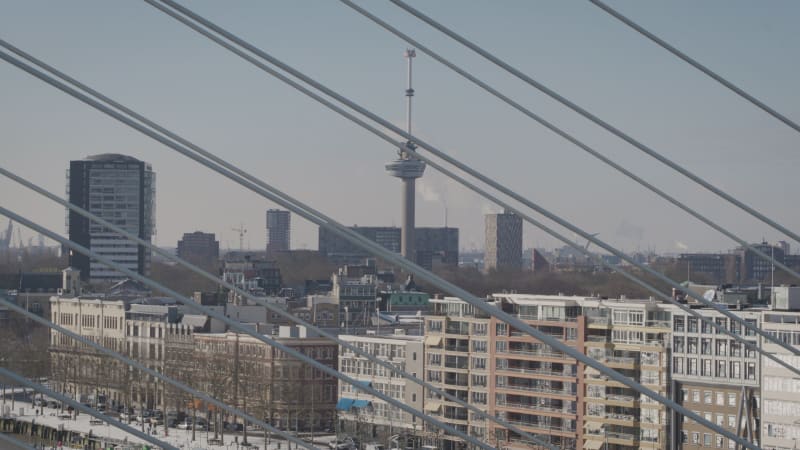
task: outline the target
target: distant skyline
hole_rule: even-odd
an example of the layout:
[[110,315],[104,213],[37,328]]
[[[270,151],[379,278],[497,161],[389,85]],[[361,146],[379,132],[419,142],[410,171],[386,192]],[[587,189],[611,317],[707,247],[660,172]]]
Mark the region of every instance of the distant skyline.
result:
[[[1,37],[349,226],[400,226],[400,182],[386,174],[383,165],[395,155],[395,149],[141,2],[5,2],[0,20]],[[741,99],[586,2],[424,2],[416,0],[409,3],[502,57],[520,69],[792,230],[800,232],[800,214],[792,195],[800,190],[800,135]],[[592,158],[419,52],[414,63],[414,130],[419,136],[624,251],[654,249],[659,253],[723,251],[737,245]],[[278,207],[5,63],[0,63],[0,165],[64,197],[68,161],[100,153],[122,153],[151,163],[156,176],[156,244],[173,248],[184,232],[214,232],[222,248],[238,248],[238,225],[245,224],[245,247],[265,249],[265,210]],[[223,3],[197,0],[186,5],[394,123],[404,123],[405,44],[340,3],[312,1]],[[800,61],[791,57],[800,47],[800,3],[727,1],[649,3],[625,0],[609,4],[792,119],[800,121],[800,92],[795,85]],[[444,37],[387,2],[359,2],[362,6],[464,67],[518,101],[751,242],[789,240],[662,166]],[[461,249],[483,248],[484,214],[501,210],[430,169],[417,182],[417,227],[449,225],[460,228]],[[64,209],[3,178],[0,182],[2,205],[65,235]],[[316,249],[317,228],[294,214],[291,247]],[[562,244],[526,223],[523,247],[559,248]]]

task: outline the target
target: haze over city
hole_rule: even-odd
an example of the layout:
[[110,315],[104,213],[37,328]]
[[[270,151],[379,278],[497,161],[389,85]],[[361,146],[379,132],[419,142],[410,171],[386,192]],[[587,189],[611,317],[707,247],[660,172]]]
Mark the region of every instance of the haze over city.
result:
[[[71,2],[67,3],[8,2],[0,19],[3,38],[349,225],[400,225],[400,185],[382,169],[395,154],[395,149],[208,42],[144,3]],[[791,229],[800,228],[800,214],[786,198],[800,187],[796,174],[798,135],[587,3],[574,2],[506,2],[491,6],[459,2],[415,4],[549,86]],[[659,252],[728,250],[736,245],[675,209],[420,53],[415,60],[414,133],[626,251],[653,249]],[[1,65],[0,133],[3,137],[2,165],[63,196],[67,161],[105,152],[128,154],[151,164],[157,175],[157,244],[172,248],[183,232],[198,229],[216,233],[222,247],[238,248],[238,237],[232,229],[242,223],[249,229],[244,247],[264,249],[264,210],[274,206],[6,64]],[[404,124],[405,44],[337,2],[223,3],[197,1],[192,8],[398,125]],[[790,117],[800,117],[800,96],[795,86],[798,61],[790,56],[800,43],[797,27],[800,5],[786,1],[766,5],[746,2],[674,2],[660,5],[618,0],[611,5]],[[594,126],[387,3],[364,4],[376,14],[470,70],[516,100],[720,222],[749,241],[777,241],[780,236]],[[483,248],[483,214],[500,210],[429,169],[417,183],[417,226],[444,226],[459,226],[461,248]],[[2,179],[3,204],[62,233],[64,210]],[[316,249],[317,227],[298,219],[292,222],[292,247]],[[525,224],[524,247],[555,247],[561,244]]]

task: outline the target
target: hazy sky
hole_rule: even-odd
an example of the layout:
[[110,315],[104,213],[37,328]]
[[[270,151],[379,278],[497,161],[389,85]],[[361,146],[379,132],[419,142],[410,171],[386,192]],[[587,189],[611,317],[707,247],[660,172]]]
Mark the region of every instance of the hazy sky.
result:
[[[130,1],[0,1],[0,37],[12,43],[347,224],[399,225],[401,184],[382,168],[396,153],[389,145],[231,54],[145,3]],[[556,90],[791,229],[800,232],[800,212],[797,205],[800,136],[585,1],[417,1],[411,3]],[[653,248],[660,252],[727,249],[734,244],[420,53],[415,60],[415,133],[614,245],[626,250]],[[157,174],[157,244],[172,247],[184,231],[215,231],[223,247],[239,245],[232,228],[243,222],[249,231],[244,244],[259,250],[265,245],[265,210],[276,206],[5,63],[0,63],[0,164],[64,196],[67,161],[105,152],[123,153],[151,162]],[[405,44],[335,0],[187,2],[197,11],[398,125],[404,123]],[[788,116],[800,122],[800,91],[797,87],[800,3],[793,1],[752,2],[727,0],[654,2],[610,1],[611,5]],[[369,1],[364,6],[535,111],[751,241],[781,239],[779,234],[706,192],[384,1]],[[461,228],[461,248],[483,247],[483,214],[500,209],[429,169],[418,185],[417,225],[443,226],[446,204],[449,225]],[[0,204],[63,233],[64,210],[2,178]],[[298,248],[317,248],[317,228],[293,215],[292,246]],[[526,225],[525,246],[555,247],[557,241]]]

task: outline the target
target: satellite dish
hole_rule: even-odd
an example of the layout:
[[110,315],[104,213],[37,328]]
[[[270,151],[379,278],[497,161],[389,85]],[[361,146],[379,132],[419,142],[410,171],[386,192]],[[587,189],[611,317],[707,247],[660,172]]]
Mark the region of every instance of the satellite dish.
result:
[[715,301],[716,297],[716,290],[712,289],[709,289],[711,290],[707,290],[703,295],[703,298],[709,301]]

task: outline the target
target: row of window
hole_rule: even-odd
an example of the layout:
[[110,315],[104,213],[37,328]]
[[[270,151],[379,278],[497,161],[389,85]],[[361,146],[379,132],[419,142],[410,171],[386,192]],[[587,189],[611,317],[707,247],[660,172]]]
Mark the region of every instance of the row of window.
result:
[[[673,330],[677,332],[683,332],[709,334],[719,333],[716,329],[706,322],[700,322],[696,317],[676,316],[673,319]],[[728,329],[733,333],[741,335],[743,326],[738,322],[734,322],[728,323],[728,319],[724,317],[720,318],[713,318],[714,322],[718,327]],[[748,325],[757,326],[757,319],[744,319]],[[746,328],[744,330],[745,336],[755,336],[755,332]]]
[[[709,433],[703,433],[701,442],[701,434],[698,432],[692,432],[691,435],[686,431],[682,431],[682,443],[689,443],[691,438],[691,444],[697,446],[721,448],[725,448],[726,440],[723,435],[713,435]],[[727,448],[732,449],[736,449],[736,441],[728,439],[727,442]]]
[[[678,336],[673,336],[673,353],[683,353],[707,355],[742,357],[742,345],[739,341],[720,338],[716,339]],[[756,358],[757,354],[754,341],[747,341],[754,346],[744,346],[744,356],[748,358]]]
[[744,367],[744,379],[749,380],[757,380],[756,362],[749,362],[743,363],[739,361],[725,361],[706,359],[700,359],[698,365],[698,358],[693,358],[673,357],[673,371],[675,374],[736,379],[742,379],[742,367]]

